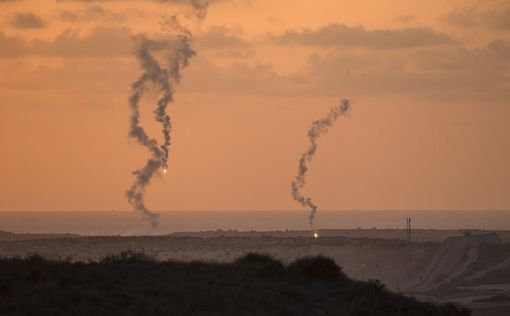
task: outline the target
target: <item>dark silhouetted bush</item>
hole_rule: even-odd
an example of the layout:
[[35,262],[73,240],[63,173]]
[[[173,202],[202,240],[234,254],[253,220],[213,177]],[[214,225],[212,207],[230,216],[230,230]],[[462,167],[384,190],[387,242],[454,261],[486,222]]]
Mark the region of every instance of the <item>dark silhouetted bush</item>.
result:
[[340,315],[398,316],[402,315],[431,316],[469,316],[470,312],[453,304],[441,305],[422,302],[412,298],[390,292],[379,282],[361,282],[348,279],[332,259],[319,256],[300,259],[285,267],[280,262],[267,255],[249,254],[231,263],[156,261],[144,254],[129,251],[109,256],[98,262],[49,261],[41,257],[0,259],[0,315],[49,315],[97,316],[106,315],[290,315],[297,316]]
[[379,290],[384,290],[386,288],[385,284],[380,281],[381,280],[375,279],[371,279],[367,281],[369,282],[368,283],[374,287]]
[[234,264],[238,266],[246,267],[252,270],[262,277],[277,277],[282,276],[284,271],[284,267],[283,263],[277,260],[266,254],[254,253],[249,253],[239,258],[234,261]]
[[341,279],[341,278],[345,279],[345,276],[338,265],[332,259],[322,256],[316,256],[314,257],[305,257],[297,260],[292,263],[288,266],[286,270],[287,274],[290,278],[299,280],[302,279],[313,279],[326,281],[328,280],[332,281]]
[[109,255],[103,258],[103,259],[99,262],[104,264],[111,263],[121,262],[124,263],[139,263],[150,262],[154,261],[154,259],[143,252],[135,252],[131,250],[127,250],[119,253],[120,254],[115,254]]
[[275,264],[280,265],[283,269],[283,264],[279,261],[267,254],[257,253],[249,253],[245,255],[238,258],[234,261],[234,263],[239,264],[256,264],[254,265],[263,264]]

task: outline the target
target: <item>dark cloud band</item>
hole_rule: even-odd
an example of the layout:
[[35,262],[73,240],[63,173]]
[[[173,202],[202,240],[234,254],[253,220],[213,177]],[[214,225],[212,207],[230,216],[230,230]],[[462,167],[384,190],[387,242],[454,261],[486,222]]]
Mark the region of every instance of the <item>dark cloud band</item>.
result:
[[441,45],[454,42],[450,37],[444,34],[436,32],[428,28],[381,29],[372,30],[368,30],[362,27],[352,27],[342,24],[330,24],[316,30],[305,29],[301,30],[289,30],[280,35],[269,35],[269,39],[280,44],[292,44],[316,46],[353,46],[377,49],[399,49]]

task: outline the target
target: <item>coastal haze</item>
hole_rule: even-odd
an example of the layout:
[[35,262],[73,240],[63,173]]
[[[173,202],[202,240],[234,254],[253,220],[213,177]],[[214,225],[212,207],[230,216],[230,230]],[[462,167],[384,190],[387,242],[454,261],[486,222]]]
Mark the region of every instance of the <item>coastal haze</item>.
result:
[[280,310],[280,315],[404,315],[425,310],[427,315],[497,316],[510,314],[510,71],[510,0],[427,1],[389,0],[376,4],[372,1],[124,0],[0,0],[0,265],[0,314],[96,315],[237,314],[266,314]]
[[[225,230],[248,231],[262,231],[309,230],[307,211],[157,211],[160,216],[158,228],[154,229],[147,227],[146,223],[142,222],[138,214],[128,211],[62,211],[58,212],[36,211],[0,212],[0,230],[18,233],[29,233],[46,234],[57,233],[62,234],[66,233],[84,235],[121,235],[125,236],[142,234],[147,235],[169,234],[179,232],[191,232]],[[362,229],[375,230],[380,229],[401,230],[400,238],[404,238],[405,218],[412,217],[412,227],[417,229],[438,230],[450,230],[457,233],[463,230],[475,230],[500,231],[509,230],[510,216],[510,211],[370,211],[321,211],[316,217],[315,229]]]

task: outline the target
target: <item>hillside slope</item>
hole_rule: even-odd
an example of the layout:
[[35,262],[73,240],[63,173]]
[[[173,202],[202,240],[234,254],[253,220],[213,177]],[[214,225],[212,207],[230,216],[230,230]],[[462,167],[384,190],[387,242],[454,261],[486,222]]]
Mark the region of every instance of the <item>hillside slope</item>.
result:
[[430,291],[452,283],[468,284],[475,280],[479,280],[494,271],[507,267],[510,263],[510,253],[498,235],[494,233],[489,234],[471,235],[459,237],[451,237],[445,240],[432,257],[427,264],[424,270],[419,273],[411,283],[413,291],[420,292]]
[[181,262],[156,262],[142,254],[126,252],[116,256],[109,256],[99,262],[85,263],[81,262],[49,261],[37,256],[24,259],[0,259],[0,315],[253,315],[460,315],[470,315],[469,311],[450,304],[440,305],[420,302],[414,299],[387,291],[379,281],[359,282],[347,278],[333,260],[323,257],[310,257],[297,260],[287,266],[265,255],[249,254],[231,263]]

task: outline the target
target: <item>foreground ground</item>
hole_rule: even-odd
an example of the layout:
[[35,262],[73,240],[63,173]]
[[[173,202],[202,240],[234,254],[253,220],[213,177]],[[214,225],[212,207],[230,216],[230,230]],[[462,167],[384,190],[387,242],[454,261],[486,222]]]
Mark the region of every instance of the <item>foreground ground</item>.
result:
[[210,232],[180,233],[163,236],[110,236],[84,237],[73,235],[41,235],[0,233],[0,257],[26,257],[36,253],[53,260],[90,261],[98,262],[107,255],[119,253],[128,249],[146,254],[158,261],[178,260],[187,262],[197,260],[220,263],[227,263],[249,252],[266,253],[286,264],[306,256],[324,255],[333,259],[348,277],[359,280],[379,279],[391,291],[415,296],[424,301],[444,302],[453,301],[470,308],[476,316],[493,316],[510,315],[510,255],[509,232],[472,231],[470,235],[462,231],[445,231],[423,230],[413,231],[413,243],[404,240],[400,230],[357,230],[342,230],[320,231],[320,238],[312,238],[309,231],[259,232],[214,231]]
[[412,298],[390,292],[379,281],[361,282],[347,278],[333,260],[323,257],[306,257],[284,266],[281,262],[264,255],[250,254],[229,263],[154,261],[143,254],[124,252],[119,255],[109,256],[97,262],[48,261],[38,256],[21,259],[0,259],[0,315],[7,315],[376,315],[470,315],[469,310],[450,304],[424,303]]

